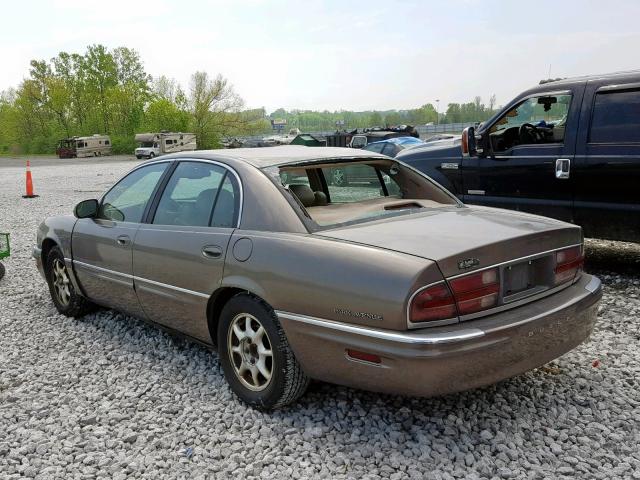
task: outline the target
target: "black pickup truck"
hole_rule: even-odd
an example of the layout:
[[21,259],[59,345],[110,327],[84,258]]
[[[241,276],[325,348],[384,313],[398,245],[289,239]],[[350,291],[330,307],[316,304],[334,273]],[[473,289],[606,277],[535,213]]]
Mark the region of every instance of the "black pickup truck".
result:
[[640,242],[640,71],[567,79],[545,83],[523,92],[493,117],[476,128],[467,128],[462,135],[461,144],[417,147],[403,151],[396,158],[413,166],[439,182],[460,198],[463,202],[525,211],[568,221],[582,226],[586,237]]

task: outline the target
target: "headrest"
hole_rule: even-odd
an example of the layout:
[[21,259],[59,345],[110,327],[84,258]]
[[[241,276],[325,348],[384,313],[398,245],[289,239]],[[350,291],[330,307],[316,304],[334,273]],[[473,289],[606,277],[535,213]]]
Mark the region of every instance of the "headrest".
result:
[[324,206],[328,205],[327,197],[325,193],[320,191],[315,191],[314,194],[315,199],[314,204],[316,206]]
[[314,193],[310,187],[306,185],[302,184],[292,184],[294,185],[289,185],[289,189],[293,192],[303,205],[303,206],[308,207],[313,206],[315,202],[315,198]]

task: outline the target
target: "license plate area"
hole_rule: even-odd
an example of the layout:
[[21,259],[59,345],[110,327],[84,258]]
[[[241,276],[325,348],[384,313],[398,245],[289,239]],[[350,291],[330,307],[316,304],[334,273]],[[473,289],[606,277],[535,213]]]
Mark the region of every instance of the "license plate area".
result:
[[509,265],[503,267],[502,272],[502,300],[504,304],[516,301],[529,296],[534,295],[550,288],[553,270],[552,263],[552,257],[547,256],[539,258],[533,259]]

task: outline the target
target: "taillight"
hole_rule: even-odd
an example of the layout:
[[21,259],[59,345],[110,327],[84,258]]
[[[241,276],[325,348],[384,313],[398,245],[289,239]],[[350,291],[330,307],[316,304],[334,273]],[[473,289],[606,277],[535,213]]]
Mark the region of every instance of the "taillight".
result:
[[582,270],[584,263],[584,255],[581,245],[561,250],[556,252],[555,283],[557,285],[573,280],[578,272]]
[[498,268],[494,268],[466,275],[449,281],[454,296],[457,304],[458,314],[464,315],[473,313],[495,307],[498,303],[500,287]]
[[450,291],[445,282],[442,282],[424,289],[413,297],[410,307],[409,318],[410,322],[415,323],[447,319],[457,317],[457,312],[454,299]]

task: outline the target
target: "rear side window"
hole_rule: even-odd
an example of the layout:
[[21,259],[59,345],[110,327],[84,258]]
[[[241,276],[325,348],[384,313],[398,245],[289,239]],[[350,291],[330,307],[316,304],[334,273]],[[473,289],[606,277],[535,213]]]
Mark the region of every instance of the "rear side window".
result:
[[200,226],[208,226],[219,189],[226,172],[224,168],[217,165],[198,162],[181,162],[173,173],[163,193],[155,213],[153,223],[164,225]]
[[231,227],[235,226],[239,204],[238,186],[232,174],[225,168],[218,165],[201,162],[180,162],[171,177],[164,190],[154,216],[153,223],[164,225]]
[[640,90],[630,90],[628,91],[606,92],[596,94],[589,138],[590,143],[640,143]]

